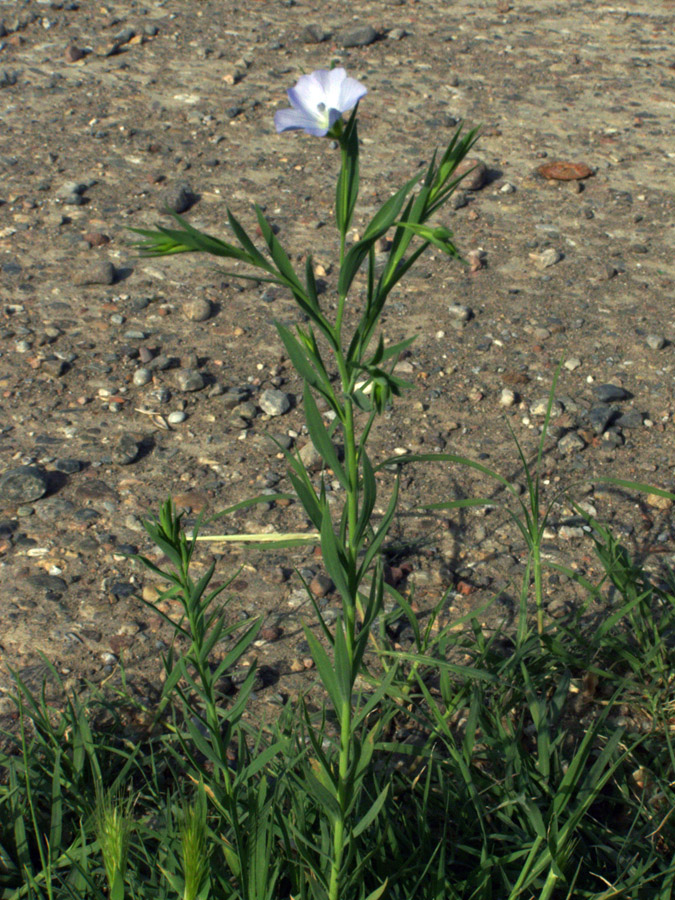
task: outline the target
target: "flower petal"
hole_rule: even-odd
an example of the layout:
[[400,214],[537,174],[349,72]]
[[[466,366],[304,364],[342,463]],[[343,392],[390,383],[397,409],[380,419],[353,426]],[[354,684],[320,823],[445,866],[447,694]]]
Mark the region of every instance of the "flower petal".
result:
[[340,84],[339,101],[337,106],[343,113],[353,108],[367,92],[367,89],[355,79],[350,77],[345,77]]
[[[275,112],[274,119],[276,129],[278,134],[290,130],[303,130],[312,135],[317,136],[325,136],[328,130],[327,126],[322,128],[315,118],[302,110],[293,108],[295,109],[283,109]],[[339,118],[339,114],[335,119]]]
[[312,113],[316,111],[320,103],[330,105],[326,101],[326,92],[324,87],[325,75],[331,74],[324,70],[318,70],[309,75],[304,75],[299,78],[294,88],[289,89],[287,93],[292,106]]

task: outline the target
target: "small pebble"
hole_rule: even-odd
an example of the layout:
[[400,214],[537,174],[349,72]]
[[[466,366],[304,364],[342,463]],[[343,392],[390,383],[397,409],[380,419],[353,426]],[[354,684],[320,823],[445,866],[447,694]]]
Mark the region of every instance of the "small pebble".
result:
[[448,312],[452,318],[461,322],[467,322],[473,317],[473,311],[469,306],[453,303],[448,306]]
[[180,391],[187,392],[192,392],[202,390],[205,386],[205,382],[203,376],[199,371],[192,369],[181,369],[176,374],[176,384]]
[[[530,414],[534,416],[545,416],[547,412],[549,401],[549,397],[542,397],[531,404],[529,408]],[[554,418],[562,414],[563,410],[562,404],[558,401],[554,400],[551,406],[551,418]]]
[[271,416],[279,416],[284,414],[290,410],[291,404],[289,395],[282,391],[273,389],[267,389],[260,394],[259,404],[264,413]]
[[665,338],[661,335],[651,334],[646,337],[646,343],[649,348],[653,350],[658,351],[662,349],[666,346],[667,342]]
[[112,285],[115,280],[115,270],[113,264],[108,260],[98,260],[100,261],[88,262],[81,266],[75,265],[73,269],[72,281],[74,285],[80,286],[93,285]]
[[576,357],[570,357],[564,362],[563,367],[569,371],[573,371],[580,367],[582,363],[580,359]]
[[169,424],[174,425],[179,424],[183,422],[188,418],[187,414],[183,411],[178,410],[172,412],[167,416],[167,420]]
[[45,494],[48,488],[48,479],[44,470],[35,466],[22,466],[6,471],[0,478],[0,503],[9,505],[29,503],[39,499]]
[[181,214],[189,210],[194,203],[196,199],[189,185],[184,183],[167,187],[161,194],[157,203],[157,207],[160,212],[172,212]]
[[137,386],[143,386],[149,383],[152,379],[152,374],[149,369],[145,368],[139,368],[134,372],[133,379],[133,384]]
[[459,165],[455,171],[453,178],[462,176],[467,173],[462,179],[460,183],[462,190],[477,191],[483,187],[487,179],[488,171],[487,167],[482,160],[475,158],[465,158]]
[[582,437],[577,432],[570,432],[564,435],[558,442],[557,447],[565,455],[582,451],[586,445]]
[[378,34],[374,28],[370,25],[363,25],[354,27],[344,32],[340,37],[340,42],[343,48],[348,48],[365,46],[374,42],[377,38]]
[[606,403],[628,399],[630,396],[629,392],[619,386],[611,384],[602,384],[594,387],[594,392],[598,400],[603,403]]
[[550,247],[539,253],[531,253],[530,257],[538,268],[543,269],[553,266],[563,259],[563,254],[555,248]]
[[499,404],[507,408],[511,407],[516,403],[517,399],[515,392],[508,388],[504,388],[501,392],[499,400]]
[[207,298],[195,298],[186,302],[183,306],[183,311],[187,319],[196,322],[201,322],[210,318],[213,311],[212,303]]

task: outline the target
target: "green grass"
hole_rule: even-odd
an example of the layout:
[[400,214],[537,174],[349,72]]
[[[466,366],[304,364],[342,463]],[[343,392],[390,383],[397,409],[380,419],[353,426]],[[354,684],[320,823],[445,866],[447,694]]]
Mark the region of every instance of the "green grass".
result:
[[[564,624],[545,621],[527,571],[516,628],[488,632],[472,617],[460,629],[436,630],[416,618],[403,594],[396,612],[415,623],[413,646],[406,652],[394,649],[384,622],[363,662],[362,690],[352,697],[353,729],[361,772],[346,807],[354,823],[345,848],[345,898],[500,898],[670,898],[675,877],[675,851],[672,651],[675,634],[675,586],[654,583],[606,528],[592,521],[596,553],[606,573],[599,584],[584,583],[594,610]],[[70,696],[61,712],[16,679],[17,728],[5,736],[0,789],[0,898],[233,898],[251,900],[327,897],[336,802],[327,775],[339,765],[340,747],[331,727],[330,702],[316,715],[302,701],[287,707],[274,727],[255,729],[242,718],[255,679],[253,670],[233,697],[219,694],[218,682],[242,657],[257,634],[259,621],[226,626],[226,591],[209,591],[212,568],[196,583],[189,576],[194,542],[187,539],[170,504],[148,530],[173,563],[164,573],[168,592],[182,600],[185,615],[174,630],[188,640],[166,652],[164,692],[151,721],[134,731],[124,724],[135,718],[136,700],[122,689],[105,698],[92,688],[86,699]],[[213,646],[225,638],[230,651],[216,669],[208,663]],[[329,643],[318,658],[331,668]]]

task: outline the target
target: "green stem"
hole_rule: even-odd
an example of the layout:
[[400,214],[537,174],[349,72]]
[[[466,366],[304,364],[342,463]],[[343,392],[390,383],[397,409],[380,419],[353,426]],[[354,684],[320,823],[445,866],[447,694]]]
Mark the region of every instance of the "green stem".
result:
[[[346,143],[342,137],[340,137],[341,159],[341,170],[343,177],[343,195],[340,199],[341,204],[345,205],[346,191],[347,189],[345,175],[347,166],[348,154]],[[340,340],[342,321],[346,296],[342,294],[339,298],[336,320],[335,331],[338,341]],[[345,213],[343,216],[344,227],[340,230],[340,240],[339,271],[342,270],[345,253],[347,223]]]
[[537,628],[540,638],[543,634],[543,601],[542,578],[542,572],[540,550],[539,544],[535,543],[532,548],[533,569],[535,589],[535,599],[537,610]]
[[341,718],[340,751],[338,775],[338,793],[339,815],[335,825],[333,839],[333,856],[329,889],[329,900],[338,900],[340,893],[340,873],[345,846],[345,839],[346,811],[348,803],[347,789],[348,785],[350,753],[352,738],[352,711],[350,698],[346,698],[343,708]]

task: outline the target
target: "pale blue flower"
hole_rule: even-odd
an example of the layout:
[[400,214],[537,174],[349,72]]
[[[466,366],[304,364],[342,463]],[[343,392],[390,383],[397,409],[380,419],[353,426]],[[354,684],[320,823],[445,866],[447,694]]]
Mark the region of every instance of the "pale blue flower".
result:
[[287,93],[292,108],[276,111],[274,119],[276,128],[278,133],[290,130],[302,130],[314,136],[325,136],[339,120],[344,112],[351,110],[367,92],[367,89],[354,78],[348,77],[344,68],[336,68],[331,70],[319,69],[308,75],[301,76],[294,88],[289,89]]

